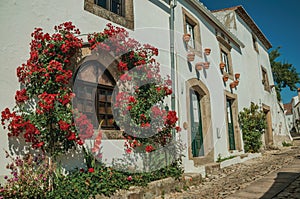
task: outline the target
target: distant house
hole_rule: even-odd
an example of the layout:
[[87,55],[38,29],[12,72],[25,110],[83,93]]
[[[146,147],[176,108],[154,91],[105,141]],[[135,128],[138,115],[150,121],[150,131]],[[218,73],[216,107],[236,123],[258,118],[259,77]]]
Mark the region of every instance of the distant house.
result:
[[[194,0],[171,1],[171,6],[165,1],[130,0],[106,1],[83,0],[75,3],[71,0],[62,1],[42,1],[30,3],[23,1],[4,3],[1,23],[2,27],[0,31],[3,38],[0,42],[1,46],[1,63],[5,63],[5,67],[1,67],[0,80],[2,94],[0,98],[0,110],[13,106],[15,91],[19,86],[15,76],[16,67],[27,60],[31,33],[35,27],[42,27],[47,31],[51,31],[53,26],[65,21],[71,21],[80,29],[83,34],[101,31],[109,23],[126,28],[131,36],[144,43],[148,43],[158,48],[160,53],[157,59],[164,67],[163,74],[172,76],[175,81],[172,98],[168,102],[169,107],[175,109],[179,118],[178,125],[182,127],[181,138],[186,146],[184,152],[183,164],[186,172],[196,172],[205,173],[205,164],[216,162],[219,156],[224,157],[239,155],[244,153],[242,134],[238,121],[238,114],[245,107],[249,107],[251,102],[258,104],[266,114],[267,128],[263,138],[266,147],[270,145],[281,145],[282,140],[289,140],[289,131],[285,121],[284,112],[277,100],[268,54],[271,44],[242,6],[235,7],[211,12],[201,2]],[[105,119],[105,135],[103,139],[104,157],[110,159],[114,156],[121,156],[124,152],[124,142],[121,131],[114,128],[110,122],[113,116],[109,107],[113,88],[118,80],[113,69],[106,72],[103,77],[99,77],[91,69],[89,74],[83,75],[81,80],[86,82],[84,89],[89,91],[89,83],[97,83],[99,89],[91,94],[103,95],[103,102],[96,104],[87,103],[83,109],[87,115],[90,108],[97,110],[94,114]],[[81,63],[78,67],[101,65],[101,60],[91,60],[92,56],[90,51],[84,46]],[[5,131],[0,128],[0,145],[6,149],[10,148]],[[198,71],[194,68],[197,63],[206,63],[209,67]],[[192,36],[188,43],[183,42],[182,37],[186,32]],[[195,55],[195,59],[188,61],[186,55],[192,51]],[[5,163],[5,153],[0,151],[0,161]],[[1,164],[0,175],[5,175],[4,164]],[[205,48],[211,48],[211,54],[204,54]],[[219,68],[222,61],[224,68]],[[223,80],[224,76],[228,77],[227,81]],[[169,19],[175,18],[174,23]],[[298,104],[296,110],[300,109]],[[174,33],[174,42],[172,35]]]
[[284,104],[284,108],[286,121],[289,133],[290,132],[291,132],[294,127],[293,116],[293,109],[292,100],[290,103]]

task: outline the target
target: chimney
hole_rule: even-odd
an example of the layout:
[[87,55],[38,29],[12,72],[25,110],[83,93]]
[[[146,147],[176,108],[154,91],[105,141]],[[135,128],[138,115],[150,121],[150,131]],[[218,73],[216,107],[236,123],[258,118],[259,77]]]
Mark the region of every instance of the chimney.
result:
[[298,95],[298,99],[300,102],[300,88],[297,89]]

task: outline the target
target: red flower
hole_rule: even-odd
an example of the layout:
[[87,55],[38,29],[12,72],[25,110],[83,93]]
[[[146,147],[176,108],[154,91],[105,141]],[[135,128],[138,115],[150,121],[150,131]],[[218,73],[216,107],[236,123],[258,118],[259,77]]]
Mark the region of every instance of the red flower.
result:
[[118,65],[119,72],[120,71],[126,71],[129,69],[127,67],[127,63],[123,63],[125,62],[120,61]]
[[29,99],[29,98],[26,93],[26,89],[25,88],[21,90],[16,92],[15,99],[17,102],[22,103]]
[[147,152],[150,152],[154,150],[153,146],[151,145],[147,145],[145,148],[146,153]]
[[165,121],[164,123],[170,126],[174,125],[177,121],[178,119],[176,115],[176,112],[174,111],[169,111]]
[[166,95],[171,95],[172,93],[172,89],[169,89],[169,88],[165,86],[164,88]]
[[182,129],[178,126],[175,127],[175,128],[177,132],[180,132],[181,130]]
[[78,146],[79,145],[83,145],[84,144],[82,140],[80,139],[78,140],[77,141]]
[[39,148],[43,146],[44,144],[44,142],[38,142],[40,143],[36,144],[36,147]]
[[133,177],[132,179],[132,176],[128,176],[127,179],[128,181],[132,181]]
[[142,122],[141,127],[149,128],[151,126],[150,123],[146,122],[147,123],[143,123]]
[[71,141],[72,140],[76,140],[76,136],[74,132],[72,132],[68,135],[67,139]]
[[128,148],[125,150],[127,154],[130,154],[132,151],[132,149],[130,148]]
[[133,96],[129,96],[128,101],[130,103],[135,103],[136,101],[136,100]]
[[132,109],[132,106],[129,105],[129,107],[128,105],[126,109],[129,111]]
[[61,120],[58,122],[61,130],[66,131],[69,129],[70,126],[71,125],[66,122],[62,120]]
[[89,168],[88,171],[89,173],[93,173],[94,172],[94,168]]

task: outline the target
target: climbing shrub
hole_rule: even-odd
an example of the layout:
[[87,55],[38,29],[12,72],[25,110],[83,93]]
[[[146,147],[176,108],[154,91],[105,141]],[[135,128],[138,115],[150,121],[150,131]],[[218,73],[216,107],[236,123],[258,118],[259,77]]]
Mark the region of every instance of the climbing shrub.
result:
[[261,110],[260,109],[258,105],[252,102],[249,108],[244,108],[239,114],[239,122],[242,130],[243,136],[244,146],[245,152],[252,152],[250,153],[258,152],[262,145],[261,135],[265,132],[266,126],[266,117],[263,111]]

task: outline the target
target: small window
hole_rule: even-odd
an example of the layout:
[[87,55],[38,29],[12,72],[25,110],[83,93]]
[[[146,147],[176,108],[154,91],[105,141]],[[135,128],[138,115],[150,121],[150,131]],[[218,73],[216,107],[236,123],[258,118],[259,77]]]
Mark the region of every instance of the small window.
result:
[[194,29],[194,25],[190,24],[187,20],[186,22],[186,32],[191,35],[190,41],[189,41],[188,45],[192,47],[193,48],[195,48],[195,40]]
[[257,53],[259,52],[258,49],[258,43],[256,38],[253,34],[252,36],[253,47],[254,49]]
[[95,0],[95,4],[104,8],[112,12],[121,16],[124,16],[125,15],[124,10],[124,2],[126,1],[122,0]]
[[260,67],[262,68],[262,83],[264,86],[264,90],[268,91],[269,93],[270,91],[270,85],[269,84],[267,71],[264,67]]
[[233,74],[232,62],[231,55],[231,46],[225,39],[220,36],[217,36],[217,40],[219,41],[220,55],[220,62],[223,62],[225,65],[224,72],[228,74],[230,79],[234,79]]
[[224,67],[225,73],[226,71],[229,75],[231,73],[230,70],[229,66],[230,67],[229,61],[228,54],[222,50],[221,51],[221,60],[225,65],[225,69]]
[[189,51],[190,50],[192,50],[197,55],[200,57],[202,57],[202,49],[199,24],[198,20],[186,10],[182,8],[183,16],[184,33],[190,34],[191,36],[191,38],[188,44]]
[[84,10],[85,10],[93,14],[103,18],[120,25],[129,29],[134,29],[134,9],[133,0],[84,0]]

